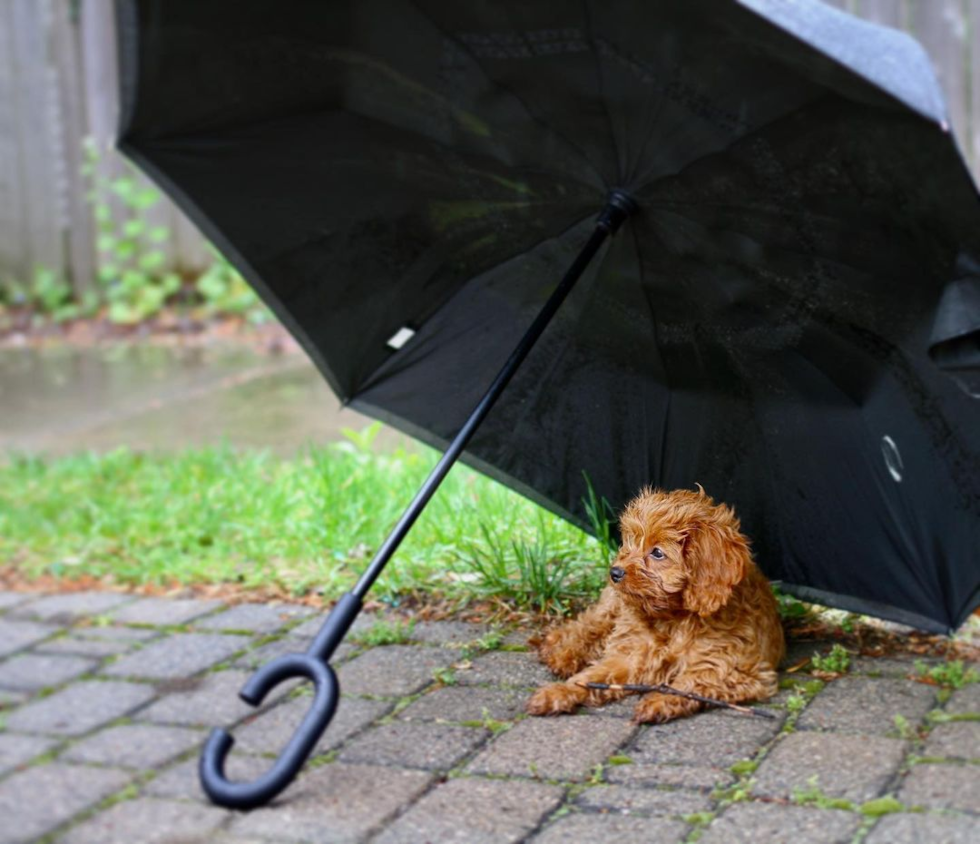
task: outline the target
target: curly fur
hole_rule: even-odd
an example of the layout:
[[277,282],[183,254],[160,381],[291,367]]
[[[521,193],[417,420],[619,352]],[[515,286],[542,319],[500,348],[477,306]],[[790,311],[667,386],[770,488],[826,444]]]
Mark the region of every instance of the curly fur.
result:
[[[784,652],[784,638],[776,603],[766,578],[753,562],[747,540],[732,509],[716,502],[700,490],[665,492],[646,488],[627,506],[620,519],[622,546],[612,567],[625,570],[622,580],[608,584],[597,602],[577,618],[548,632],[539,646],[539,656],[555,674],[568,680],[542,687],[528,700],[527,711],[534,716],[572,712],[579,705],[599,706],[623,696],[623,692],[587,690],[580,682],[663,684],[733,703],[769,698],[778,691],[776,668]],[[652,693],[640,698],[633,715],[637,722],[661,722],[698,711],[704,704],[679,697]]]

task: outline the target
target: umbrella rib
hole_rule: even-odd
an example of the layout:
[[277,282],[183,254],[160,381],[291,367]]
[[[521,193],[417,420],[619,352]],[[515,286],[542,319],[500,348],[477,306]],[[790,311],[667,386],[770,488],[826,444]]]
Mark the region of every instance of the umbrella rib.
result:
[[559,133],[533,112],[523,98],[508,86],[494,79],[488,74],[478,58],[466,44],[448,32],[420,7],[415,0],[408,0],[421,16],[427,20],[433,28],[463,51],[483,73],[484,77],[491,86],[508,94],[520,105],[529,119],[534,123],[545,129],[549,134],[561,141],[580,158],[597,177],[601,185],[605,188],[610,187],[606,183],[606,179],[581,148],[567,137]]

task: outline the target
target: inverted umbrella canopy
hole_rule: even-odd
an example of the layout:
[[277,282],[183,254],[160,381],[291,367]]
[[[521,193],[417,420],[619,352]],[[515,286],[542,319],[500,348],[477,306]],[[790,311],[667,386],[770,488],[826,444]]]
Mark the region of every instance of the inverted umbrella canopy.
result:
[[764,571],[797,595],[934,629],[955,628],[980,601],[980,202],[949,129],[941,94],[924,51],[904,34],[867,24],[813,0],[662,0],[658,2],[446,2],[442,0],[296,0],[275,7],[262,0],[120,0],[123,107],[120,147],[170,193],[243,273],[305,348],[341,399],[436,446],[450,441],[587,239],[614,189],[637,209],[603,248],[466,449],[463,459],[573,521],[583,523],[584,476],[617,507],[647,484],[668,488],[702,486],[737,509]]

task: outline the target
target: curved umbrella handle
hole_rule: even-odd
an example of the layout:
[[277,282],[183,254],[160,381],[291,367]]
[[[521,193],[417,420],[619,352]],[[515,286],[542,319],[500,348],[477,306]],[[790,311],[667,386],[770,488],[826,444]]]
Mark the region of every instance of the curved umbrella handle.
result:
[[226,758],[234,743],[234,738],[224,729],[213,729],[200,756],[199,775],[203,789],[214,803],[230,808],[247,809],[265,804],[281,792],[293,779],[306,760],[332,718],[339,700],[339,684],[334,670],[315,655],[294,653],[282,656],[265,665],[253,675],[241,690],[240,697],[252,706],[258,706],[273,687],[288,679],[306,676],[314,685],[313,702],[305,717],[271,769],[253,782],[232,782],[225,777],[224,766]]

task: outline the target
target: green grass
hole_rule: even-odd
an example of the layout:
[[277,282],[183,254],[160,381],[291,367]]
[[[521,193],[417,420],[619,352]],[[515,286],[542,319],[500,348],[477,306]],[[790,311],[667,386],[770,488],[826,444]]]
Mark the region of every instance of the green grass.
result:
[[[247,587],[277,585],[299,595],[314,590],[335,598],[352,585],[437,460],[436,453],[427,449],[374,452],[374,426],[363,433],[349,432],[348,440],[289,459],[226,447],[205,448],[166,455],[136,453],[125,450],[52,459],[14,455],[0,465],[0,564],[14,565],[28,575],[109,577],[126,584],[233,582]],[[419,589],[454,595],[500,596],[524,605],[559,607],[570,597],[592,591],[605,579],[605,549],[594,539],[504,487],[460,465],[447,478],[372,591],[377,598]]]

